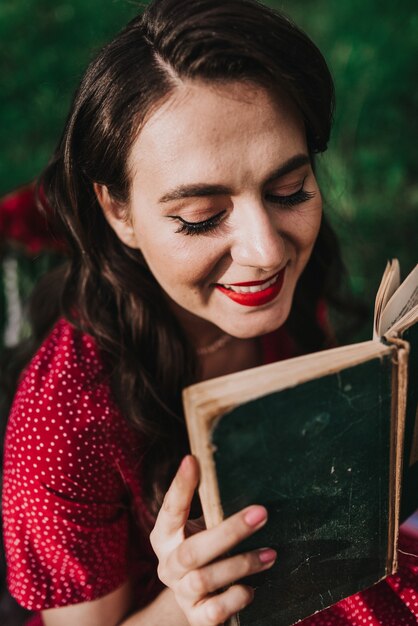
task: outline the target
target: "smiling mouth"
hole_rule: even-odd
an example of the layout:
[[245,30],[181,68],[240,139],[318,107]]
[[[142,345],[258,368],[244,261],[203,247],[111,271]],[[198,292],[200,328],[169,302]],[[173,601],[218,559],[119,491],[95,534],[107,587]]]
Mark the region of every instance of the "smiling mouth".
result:
[[249,307],[257,307],[262,306],[271,302],[278,296],[281,291],[283,285],[287,264],[275,275],[264,281],[256,281],[244,283],[228,284],[216,284],[215,288],[221,293],[237,304]]
[[258,281],[244,283],[230,284],[220,284],[219,286],[223,288],[234,292],[243,294],[260,292],[275,284],[279,278],[280,272],[279,272],[273,276],[273,277],[262,282]]

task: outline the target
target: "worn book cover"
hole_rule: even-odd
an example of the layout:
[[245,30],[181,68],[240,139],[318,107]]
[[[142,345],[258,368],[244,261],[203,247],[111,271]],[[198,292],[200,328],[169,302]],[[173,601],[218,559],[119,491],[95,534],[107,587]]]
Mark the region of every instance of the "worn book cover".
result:
[[[230,622],[244,626],[288,626],[376,582],[396,569],[396,547],[402,482],[409,481],[409,503],[402,501],[403,510],[418,506],[412,487],[418,452],[412,444],[416,409],[416,385],[407,393],[409,340],[415,345],[410,355],[416,358],[416,323],[408,317],[408,327],[391,334],[389,327],[375,340],[287,360],[200,383],[185,390],[184,401],[192,450],[199,460],[202,474],[200,495],[207,525],[212,526],[249,504],[263,504],[269,510],[269,523],[237,548],[236,552],[267,546],[275,548],[278,554],[276,566],[248,581],[256,588],[255,601]],[[418,376],[417,363],[410,364],[409,375]],[[386,305],[398,288],[392,282]],[[407,415],[407,438],[404,443],[404,416]],[[382,306],[378,318],[386,309]]]

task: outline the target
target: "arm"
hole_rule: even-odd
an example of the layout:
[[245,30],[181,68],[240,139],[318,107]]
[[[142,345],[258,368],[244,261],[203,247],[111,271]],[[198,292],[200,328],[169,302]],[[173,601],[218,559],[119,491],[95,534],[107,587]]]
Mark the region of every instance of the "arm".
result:
[[127,619],[121,622],[120,626],[162,626],[189,626],[189,623],[180,607],[175,599],[173,592],[169,589],[165,589],[154,601],[140,611],[135,613]]
[[190,456],[185,458],[166,496],[151,536],[152,544],[159,560],[158,575],[167,588],[152,603],[129,616],[132,595],[128,584],[101,599],[64,608],[50,609],[42,613],[45,626],[73,626],[74,622],[81,626],[180,626],[217,626],[242,609],[253,600],[253,589],[241,584],[233,584],[239,579],[271,567],[275,560],[275,551],[263,549],[222,559],[222,556],[266,523],[267,515],[263,507],[251,506],[225,520],[214,528],[196,533],[190,537],[188,519],[191,501],[199,479],[196,460]]
[[132,603],[132,595],[130,585],[126,583],[115,591],[99,599],[66,607],[50,609],[42,611],[42,618],[45,626],[73,626],[77,624],[81,626],[162,626],[190,626],[177,603],[172,592],[168,589],[164,590],[156,599],[144,608],[128,617]]

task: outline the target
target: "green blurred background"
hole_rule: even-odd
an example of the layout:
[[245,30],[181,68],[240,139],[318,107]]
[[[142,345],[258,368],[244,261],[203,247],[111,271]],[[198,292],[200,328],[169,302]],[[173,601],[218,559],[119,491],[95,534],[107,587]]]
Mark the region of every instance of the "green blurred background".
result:
[[[416,0],[402,0],[396,3],[383,0],[287,0],[267,3],[283,11],[305,29],[319,46],[330,64],[336,83],[337,107],[333,139],[329,150],[319,161],[319,174],[328,212],[341,238],[345,260],[350,273],[354,293],[368,301],[370,311],[378,282],[387,258],[398,256],[404,273],[410,270],[417,261],[418,192],[417,115],[418,4]],[[126,0],[2,0],[0,7],[0,22],[2,93],[0,105],[0,195],[36,177],[45,164],[59,136],[72,94],[87,63],[97,49],[137,12],[139,4]],[[370,328],[364,328],[364,337],[370,336]]]

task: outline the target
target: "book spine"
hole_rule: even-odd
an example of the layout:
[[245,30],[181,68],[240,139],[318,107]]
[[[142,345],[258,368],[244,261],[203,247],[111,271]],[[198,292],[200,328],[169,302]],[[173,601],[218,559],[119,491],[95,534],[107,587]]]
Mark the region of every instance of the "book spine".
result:
[[387,573],[392,575],[398,568],[397,548],[400,512],[402,465],[406,461],[403,456],[408,376],[408,366],[409,344],[401,339],[394,337],[387,338],[388,343],[394,347],[393,360],[392,391],[392,409],[391,444],[391,466],[393,470],[389,485],[390,492],[389,494],[390,502],[394,502],[393,512],[389,519],[388,538]]

